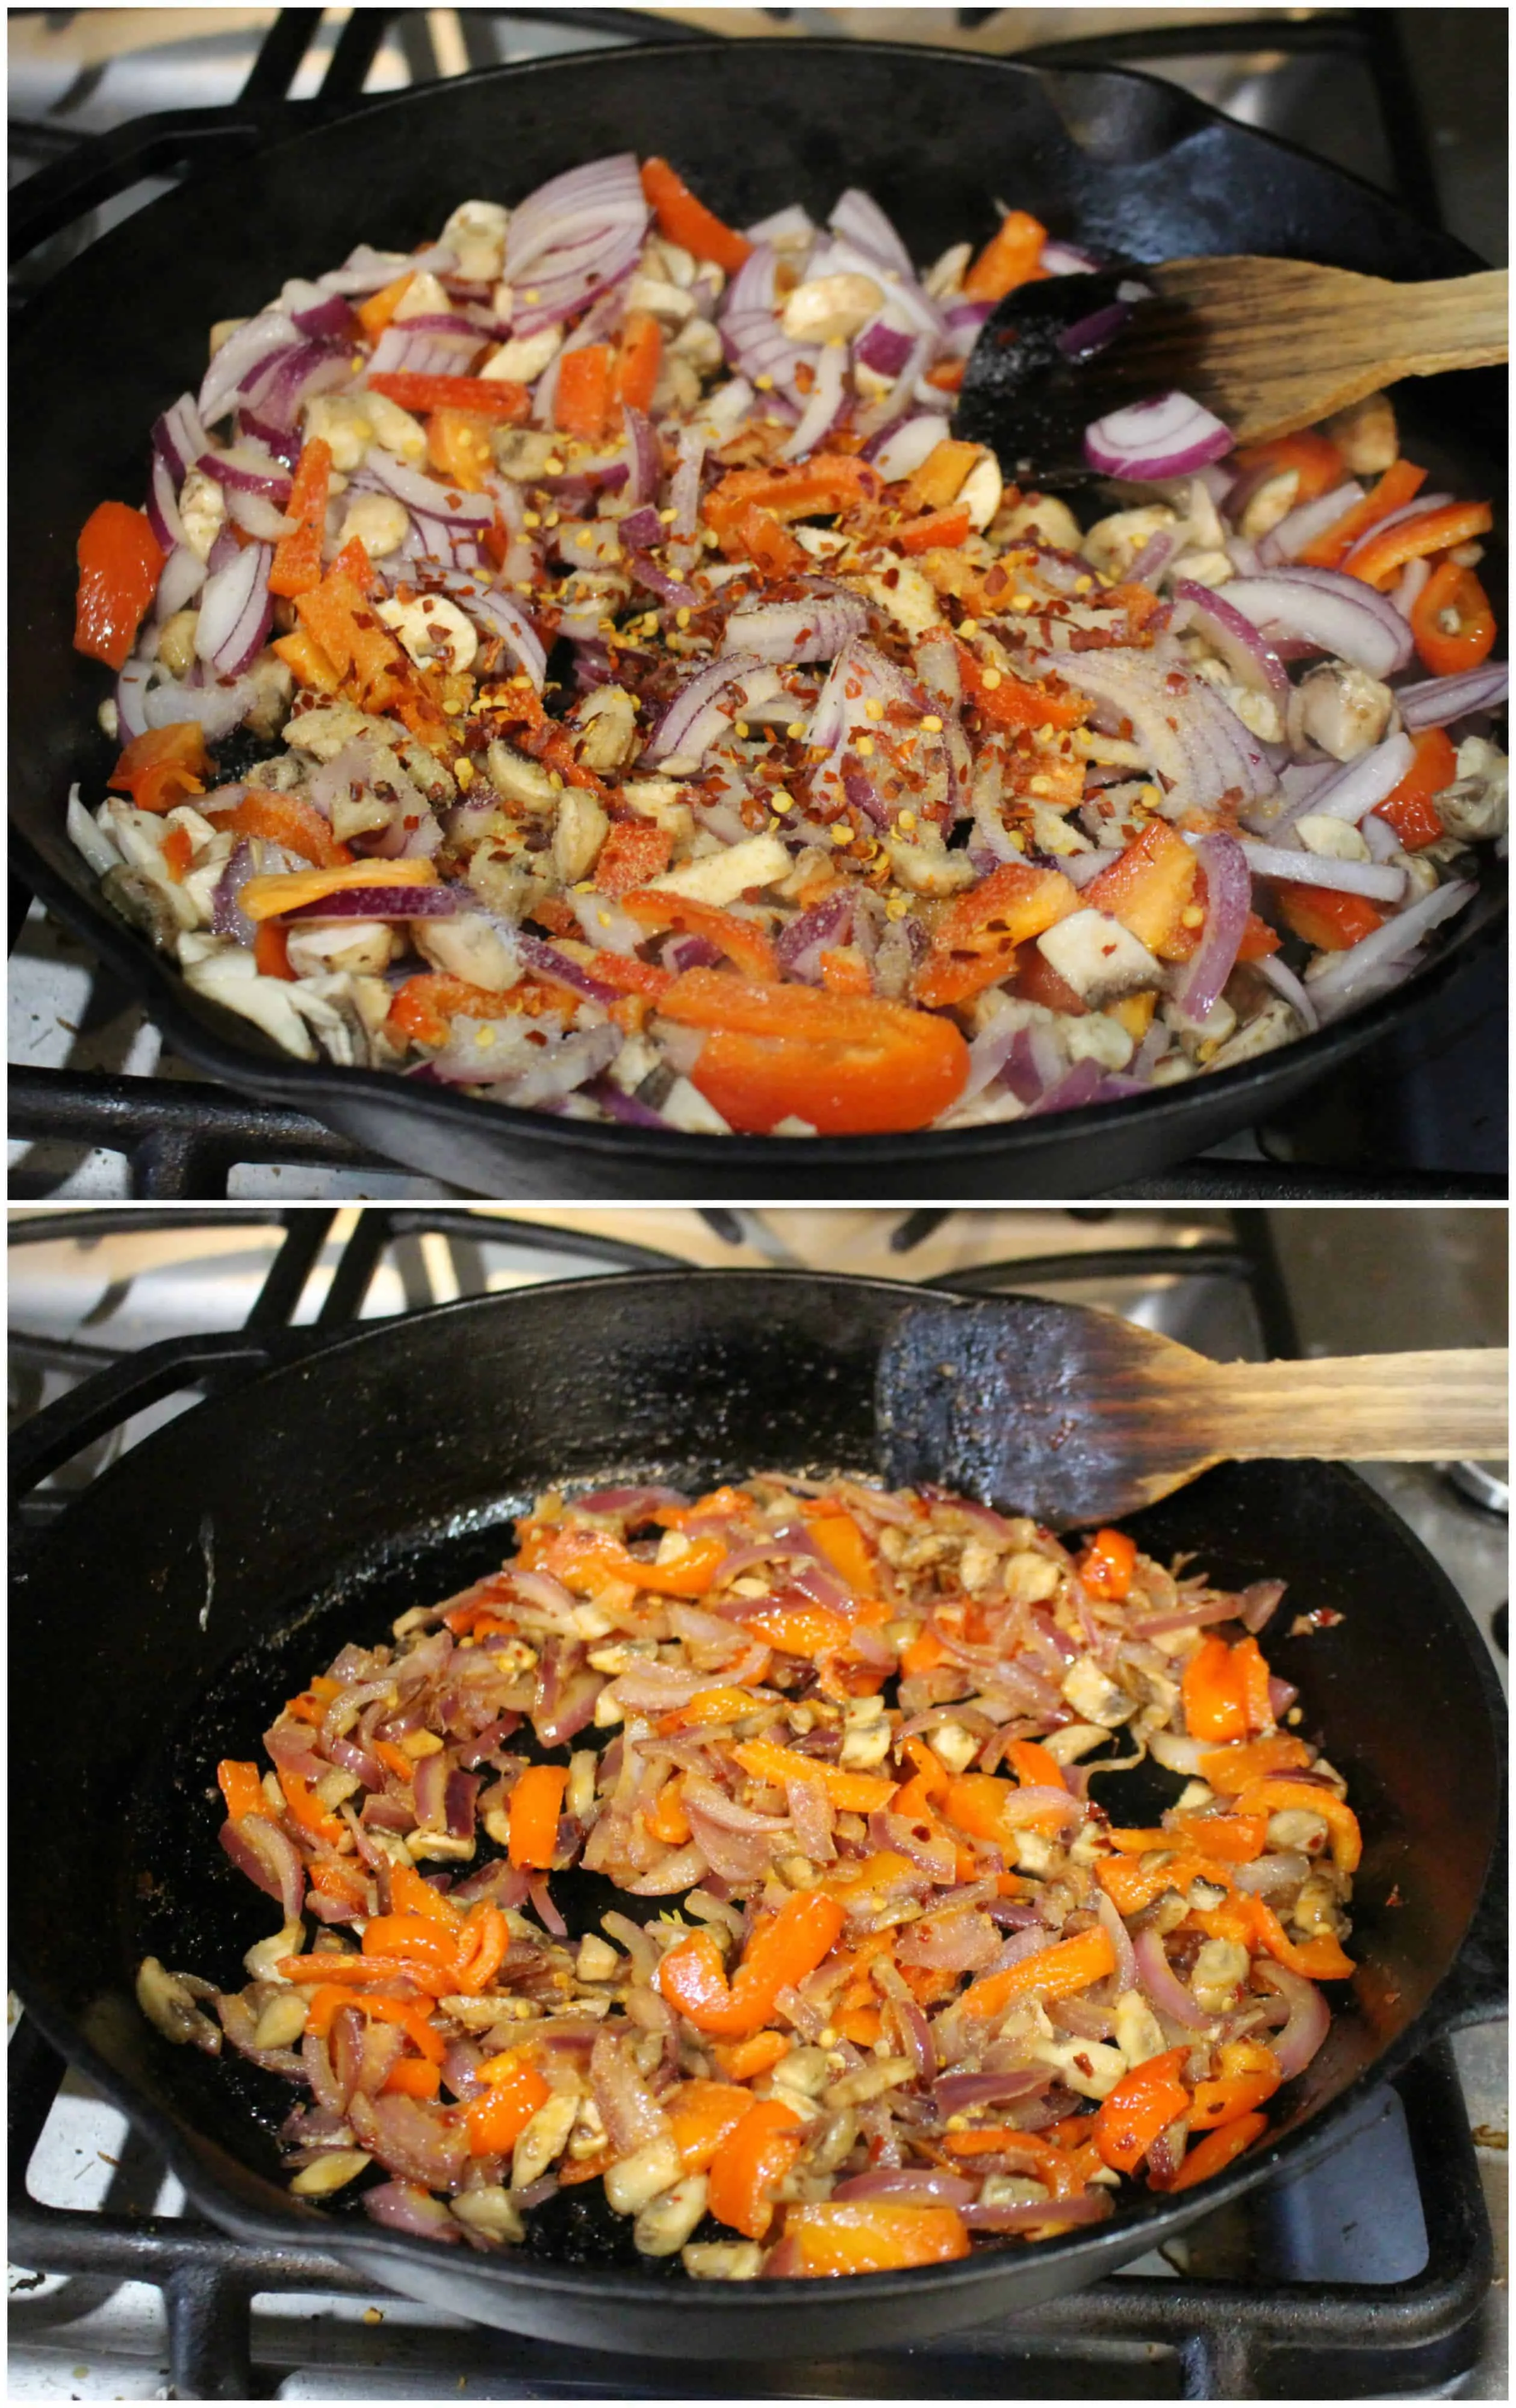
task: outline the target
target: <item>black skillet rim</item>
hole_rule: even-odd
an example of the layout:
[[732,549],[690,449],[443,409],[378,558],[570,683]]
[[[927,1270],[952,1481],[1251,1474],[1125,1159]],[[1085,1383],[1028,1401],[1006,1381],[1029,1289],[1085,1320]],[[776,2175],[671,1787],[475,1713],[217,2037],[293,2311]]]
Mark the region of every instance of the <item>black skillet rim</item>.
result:
[[[1302,2173],[1340,2146],[1372,2095],[1457,2022],[1458,1972],[1471,1936],[1488,1909],[1502,1854],[1497,1842],[1483,1870],[1478,1897],[1460,1943],[1421,2013],[1308,2124],[1237,2162],[1236,2168],[1183,2195],[1141,2194],[1106,2225],[1037,2244],[1038,2258],[1087,2267],[1089,2282],[1141,2254],[1157,2240],[1282,2173]],[[25,1972],[14,1963],[10,1976],[23,2005],[59,2054],[89,2074],[150,2140],[199,2210],[238,2238],[275,2245],[323,2234],[334,2255],[411,2263],[453,2263],[447,2251],[371,2224],[362,2227],[295,2206],[279,2214],[252,2208],[220,2186],[213,2165],[217,2150],[197,2134],[191,2140],[43,2001],[33,2001]],[[854,1276],[747,1268],[678,1269],[563,1281],[455,1301],[389,1320],[355,1325],[292,1362],[253,1372],[236,1394],[288,1378],[363,1346],[393,1339],[410,1324],[492,1310],[519,1311],[533,1297],[581,1299],[587,1292],[702,1283],[805,1282],[825,1289],[869,1290],[902,1305],[921,1301],[922,1290],[907,1283]],[[1343,1485],[1414,1558],[1469,1656],[1488,1714],[1497,1784],[1505,1786],[1505,1711],[1502,1692],[1480,1633],[1448,1576],[1421,1540],[1371,1485],[1343,1464],[1316,1467]],[[480,2254],[468,2266],[483,2281],[576,2300],[589,2281],[611,2304],[632,2309],[659,2305],[675,2316],[709,2308],[708,2286],[649,2281],[614,2268],[577,2269]],[[1004,2271],[1007,2252],[985,2252],[943,2267],[848,2278],[846,2297],[864,2302],[895,2297],[918,2276],[929,2276],[934,2294],[979,2291]],[[759,2280],[723,2287],[722,2303],[758,2311],[816,2291],[797,2279]],[[169,1443],[199,1409],[192,1407],[107,1470],[92,1487],[128,1479],[140,1450]],[[264,2187],[265,2178],[242,2166],[244,2178]]]
[[[565,1118],[463,1095],[444,1086],[419,1086],[401,1072],[301,1063],[279,1054],[250,1026],[219,1012],[204,1018],[186,1005],[181,977],[97,899],[59,874],[19,829],[11,828],[11,844],[21,873],[42,900],[96,950],[147,1007],[164,1036],[187,1059],[231,1085],[295,1110],[364,1095],[441,1134],[451,1125],[525,1147],[550,1134],[552,1150],[607,1168],[645,1160],[651,1168],[768,1172],[807,1179],[835,1168],[858,1173],[1015,1161],[1018,1147],[1031,1150],[1049,1134],[1045,1118],[951,1131],[811,1139],[719,1138]],[[1407,982],[1345,1019],[1249,1063],[1169,1090],[1056,1115],[1057,1136],[1078,1143],[1107,1128],[1157,1130],[1183,1125],[1192,1094],[1223,1102],[1255,1092],[1263,1098],[1284,1070],[1311,1084],[1446,990],[1450,982],[1504,939],[1509,903],[1492,866],[1474,905],[1483,915]],[[1110,78],[1161,90],[1197,130],[1213,123],[1336,177],[1409,229],[1426,232],[1409,212],[1348,170],[1331,168],[1294,143],[1242,125],[1161,79],[1123,66],[1042,67],[1014,59],[971,59],[936,45],[834,40],[806,43],[805,54],[923,57],[1023,78]],[[457,83],[551,75],[580,63],[552,57],[475,70]],[[404,109],[416,96],[414,87],[351,112],[365,119]],[[679,57],[733,56],[731,42],[680,43]],[[667,60],[667,46],[655,42],[596,55]],[[794,56],[794,42],[762,36],[743,48]],[[316,128],[267,146],[259,156],[320,137]],[[1451,235],[1443,238],[1473,268],[1486,264]],[[183,197],[183,187],[149,207],[167,210]],[[44,294],[64,284],[66,267]]]

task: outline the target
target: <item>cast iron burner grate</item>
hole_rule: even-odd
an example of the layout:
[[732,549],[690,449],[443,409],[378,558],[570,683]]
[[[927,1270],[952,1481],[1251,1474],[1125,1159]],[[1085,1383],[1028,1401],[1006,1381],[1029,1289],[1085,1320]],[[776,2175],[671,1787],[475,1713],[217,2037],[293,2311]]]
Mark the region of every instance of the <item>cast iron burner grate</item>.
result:
[[[363,2396],[405,2398],[1170,2399],[1409,2398],[1455,2390],[1477,2361],[1480,2316],[1493,2275],[1493,2243],[1464,2100],[1450,2051],[1440,2042],[1368,2101],[1341,2149],[1297,2180],[1251,2194],[1180,2235],[1165,2264],[1107,2278],[1075,2296],[921,2344],[836,2360],[734,2365],[637,2359],[470,2327],[386,2329],[361,2364],[374,2378]],[[193,2215],[67,2209],[34,2198],[27,2174],[67,2068],[24,2019],[10,2044],[7,2185],[10,2258],[32,2273],[150,2286],[163,2295],[170,2397],[207,2400],[274,2398],[298,2353],[303,2396],[321,2396],[319,2326],[254,2306],[313,2292],[335,2303],[374,2299],[374,2287],[317,2247],[250,2248]],[[385,1254],[407,1240],[438,1235],[481,1288],[485,1249],[573,1252],[617,1269],[669,1268],[676,1258],[622,1240],[447,1208],[409,1207],[365,1211],[344,1243],[314,1327],[293,1320],[337,1216],[316,1209],[231,1215],[283,1233],[241,1333],[187,1337],[112,1358],[95,1344],[13,1336],[13,1361],[96,1375],[23,1423],[13,1447],[13,1501],[20,1527],[36,1526],[64,1509],[66,1494],[38,1484],[146,1404],[231,1380],[328,1339],[358,1319]],[[983,1265],[934,1284],[980,1292],[1110,1278],[1223,1277],[1246,1292],[1269,1354],[1299,1352],[1286,1296],[1262,1214],[1240,1214],[1228,1233],[1192,1246],[1111,1246]],[[104,1209],[12,1221],[11,1243],[106,1236],[148,1226],[225,1226],[227,1214],[153,1214]],[[933,1235],[945,1214],[902,1213],[891,1247],[905,1258]],[[748,1235],[736,1213],[709,1211],[707,1226],[733,1246]],[[1418,2210],[1388,2238],[1377,2205],[1392,2196]],[[338,2396],[358,2396],[351,2357],[342,2360]]]
[[[557,27],[574,40],[682,43],[717,30],[629,8],[469,8],[455,12],[350,9],[333,42],[316,98],[291,100],[297,77],[321,51],[322,9],[283,8],[264,36],[241,93],[232,106],[164,109],[81,140],[58,117],[12,126],[16,155],[39,163],[11,194],[12,299],[21,299],[93,237],[95,213],[147,179],[190,177],[294,130],[371,106],[365,85],[386,41],[396,44],[412,82],[518,55],[522,25]],[[1508,1191],[1502,1097],[1506,1011],[1503,977],[1493,963],[1452,996],[1435,999],[1410,1032],[1393,1037],[1257,1133],[1261,1160],[1223,1152],[1108,1193],[1110,1201],[1253,1203],[1504,1201]],[[122,1155],[125,1192],[147,1200],[202,1200],[227,1196],[238,1166],[252,1165],[292,1177],[382,1178],[395,1167],[306,1115],[200,1082],[16,1064],[9,1072],[10,1137],[42,1148]],[[1018,59],[1049,66],[1125,64],[1154,68],[1262,56],[1295,68],[1322,62],[1352,75],[1369,105],[1346,164],[1377,178],[1425,222],[1442,222],[1436,165],[1398,8],[1323,9],[1222,21],[1137,26],[1013,50]],[[1003,12],[965,7],[942,12],[960,35],[977,35]],[[13,1193],[45,1195],[56,1174],[16,1164]],[[11,941],[15,944],[30,898],[13,880]],[[451,54],[434,20],[453,18],[463,59]],[[791,30],[808,13],[775,7],[764,12]],[[818,32],[840,31],[834,11],[816,11]]]

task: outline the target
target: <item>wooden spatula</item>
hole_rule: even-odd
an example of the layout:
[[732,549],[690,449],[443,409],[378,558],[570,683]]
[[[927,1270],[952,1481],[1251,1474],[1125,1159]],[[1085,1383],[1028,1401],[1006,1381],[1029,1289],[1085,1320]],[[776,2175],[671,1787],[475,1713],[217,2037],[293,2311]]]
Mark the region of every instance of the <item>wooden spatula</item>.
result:
[[[1178,384],[1223,420],[1240,445],[1299,430],[1400,379],[1502,363],[1509,357],[1508,273],[1502,268],[1420,284],[1397,283],[1303,262],[1246,255],[1179,260],[1144,271],[1170,310],[1132,334],[1129,367],[1151,394]],[[1188,362],[1183,379],[1167,371],[1178,347]]]
[[1508,1447],[1508,1355],[1504,1349],[1462,1349],[1332,1359],[1221,1364],[1109,1313],[1030,1297],[968,1303],[933,1302],[908,1311],[882,1353],[876,1381],[876,1417],[885,1474],[892,1485],[941,1484],[1006,1512],[1025,1512],[1055,1529],[1085,1528],[1140,1510],[1222,1460],[1263,1457],[1400,1460],[1504,1456]]
[[[1177,388],[1211,410],[1244,446],[1307,426],[1398,380],[1505,361],[1509,345],[1507,273],[1497,269],[1422,284],[1402,284],[1294,260],[1243,255],[1187,259],[1055,279],[1017,288],[998,304],[975,341],[955,416],[955,433],[994,447],[1008,473],[1055,487],[1091,481],[1082,449],[1083,428],[1114,411]],[[1103,350],[1080,351],[1078,338],[1106,321]],[[1119,333],[1110,339],[1108,314],[1120,300]],[[1131,298],[1135,281],[1151,288],[1149,298]]]

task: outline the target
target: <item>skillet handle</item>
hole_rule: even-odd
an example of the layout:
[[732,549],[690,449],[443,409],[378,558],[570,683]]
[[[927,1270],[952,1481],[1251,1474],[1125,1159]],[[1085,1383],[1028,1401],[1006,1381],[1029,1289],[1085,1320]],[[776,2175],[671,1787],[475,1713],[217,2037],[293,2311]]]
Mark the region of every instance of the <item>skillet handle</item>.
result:
[[250,1377],[331,1339],[329,1333],[299,1328],[255,1336],[238,1332],[171,1339],[137,1351],[32,1415],[11,1437],[9,1455],[10,1497],[13,1504],[74,1455],[129,1417],[179,1390]]
[[9,256],[13,265],[84,214],[110,200],[140,179],[200,165],[224,165],[253,150],[270,134],[267,122],[238,121],[229,113],[188,109],[158,112],[118,126],[43,166],[12,189],[9,212]]

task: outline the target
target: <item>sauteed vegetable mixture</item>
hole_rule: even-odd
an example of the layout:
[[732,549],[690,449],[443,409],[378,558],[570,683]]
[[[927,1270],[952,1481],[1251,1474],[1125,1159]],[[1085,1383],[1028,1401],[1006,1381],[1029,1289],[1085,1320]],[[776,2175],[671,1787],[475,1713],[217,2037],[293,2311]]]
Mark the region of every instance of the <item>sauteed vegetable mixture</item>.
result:
[[[418,253],[358,252],[313,284],[296,277],[258,316],[216,326],[205,381],[156,423],[147,510],[104,501],[80,536],[78,645],[119,672],[102,719],[122,748],[99,805],[72,795],[68,825],[113,903],[177,960],[188,982],[307,1059],[393,1068],[522,1106],[682,1131],[835,1134],[971,1125],[1132,1096],[1253,1058],[1395,985],[1473,895],[1470,845],[1504,833],[1507,764],[1486,732],[1508,684],[1478,566],[1489,506],[1427,491],[1381,395],[1323,429],[1238,452],[1220,422],[1175,394],[1090,426],[1085,455],[1109,477],[1102,516],[1082,530],[1064,500],[1006,483],[993,454],[950,431],[966,358],[993,306],[1029,280],[1080,277],[1097,264],[1013,209],[981,251],[961,241],[922,274],[873,199],[849,190],[821,228],[796,205],[741,233],[717,220],[665,161],[620,155],[553,179],[515,208],[472,200]],[[1072,356],[1113,338],[1121,300],[1068,326]]]
[[[1267,2102],[1321,2048],[1330,2015],[1319,1984],[1350,1977],[1348,1905],[1361,1842],[1342,1778],[1297,1728],[1301,1714],[1258,1646],[1282,1584],[1227,1593],[1103,1528],[1080,1549],[943,1492],[765,1475],[692,1500],[662,1486],[539,1498],[504,1570],[438,1605],[405,1612],[383,1645],[350,1644],[279,1712],[263,1741],[270,1764],[222,1762],[225,1853],[280,1908],[281,1928],[249,1950],[240,1990],[143,1962],[139,2000],[170,2039],[237,2051],[310,2092],[281,2127],[293,2193],[321,2200],[362,2179],[367,2213],[406,2233],[487,2249],[524,2240],[533,2212],[572,2186],[599,2181],[640,2252],[709,2279],[840,2275],[955,2259],[990,2235],[1036,2241],[1106,2218],[1126,2183],[1176,2192],[1219,2172],[1266,2131]],[[1173,1802],[1150,1828],[1123,1828],[1098,1800],[1099,1776],[1150,1759],[1175,1776]],[[562,1914],[589,1871],[644,1903],[571,1939]]]

